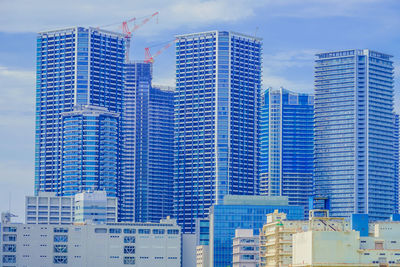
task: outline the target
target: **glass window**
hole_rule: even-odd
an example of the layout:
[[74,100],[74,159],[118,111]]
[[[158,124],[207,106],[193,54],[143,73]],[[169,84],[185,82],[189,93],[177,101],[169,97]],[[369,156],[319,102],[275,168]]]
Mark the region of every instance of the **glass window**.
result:
[[136,229],[124,229],[124,233],[127,234],[135,234],[136,233]]
[[3,247],[3,252],[16,252],[16,245],[14,244],[4,244]]
[[139,229],[138,232],[140,234],[150,234],[150,229]]
[[59,245],[54,245],[54,252],[57,253],[67,253],[68,251],[68,247],[67,245],[63,245],[57,244]]
[[127,254],[134,254],[135,252],[135,246],[124,246],[124,253]]
[[68,236],[66,235],[54,235],[54,242],[68,242]]
[[128,264],[132,265],[135,264],[135,257],[124,257],[124,264]]
[[66,264],[68,263],[68,259],[67,256],[54,256],[53,263],[56,264]]
[[124,243],[135,243],[135,237],[133,236],[125,236],[124,239]]

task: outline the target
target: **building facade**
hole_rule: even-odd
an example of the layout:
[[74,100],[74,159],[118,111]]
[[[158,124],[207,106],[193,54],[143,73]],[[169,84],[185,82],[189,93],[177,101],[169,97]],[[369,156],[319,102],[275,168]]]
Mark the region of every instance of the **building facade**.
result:
[[61,166],[61,179],[59,195],[66,196],[72,196],[79,192],[100,190],[106,191],[109,196],[117,196],[120,173],[118,164],[120,144],[119,143],[119,114],[114,112],[109,112],[106,108],[102,108],[94,106],[76,106],[72,112],[65,112],[61,114],[62,125]]
[[100,224],[113,223],[117,222],[118,206],[118,202],[116,197],[108,197],[106,191],[87,191],[76,194],[74,200],[74,224]]
[[233,254],[232,267],[259,267],[259,236],[255,236],[253,233],[253,229],[235,229],[235,236],[233,239],[232,256]]
[[308,204],[309,198],[313,193],[313,175],[314,153],[314,98],[312,95],[296,93],[281,88],[277,90],[268,89],[262,93],[260,128],[260,149],[261,153],[260,162],[260,194],[272,196],[288,196],[290,205],[301,205],[305,207],[306,216],[308,213]]
[[344,229],[337,229],[333,230],[329,227],[322,230],[309,229],[308,231],[300,232],[293,235],[293,267],[320,266],[342,267],[343,266],[365,267],[370,266],[400,266],[400,223],[392,221],[370,223],[366,236],[362,236],[359,231]]
[[175,220],[167,219],[156,223],[117,223],[102,225],[44,225],[16,224],[12,223],[2,224],[1,235],[2,244],[1,257],[2,266],[14,267],[19,266],[47,267],[52,266],[83,266],[87,267],[96,266],[103,267],[116,266],[181,267],[181,231]]
[[315,187],[316,194],[330,196],[331,216],[343,216],[348,217],[353,213],[368,213],[373,220],[387,219],[393,213],[397,212],[398,190],[399,179],[396,175],[396,163],[395,132],[395,117],[393,113],[393,63],[390,55],[368,50],[347,50],[316,54],[315,71],[315,167],[314,171]]
[[26,196],[25,201],[25,224],[69,224],[73,223],[74,219],[74,196],[67,196],[63,197],[57,196],[55,192],[39,192],[37,196]]
[[195,219],[207,217],[211,205],[221,203],[224,196],[229,194],[246,195],[253,195],[258,193],[258,162],[259,158],[258,137],[259,106],[261,79],[261,39],[236,33],[220,31],[206,32],[177,36],[176,51],[176,71],[174,159],[174,215],[185,233],[193,233],[195,229]]
[[[35,182],[35,194],[41,191],[50,192],[55,192],[59,195],[63,195],[63,175],[62,168],[63,164],[62,149],[64,142],[63,131],[63,114],[73,112],[75,108],[87,105],[104,108],[109,112],[120,113],[122,109],[123,77],[125,54],[129,40],[124,35],[93,28],[76,27],[39,33],[37,39],[37,72],[36,95],[36,115]],[[68,191],[70,195],[78,192],[74,184],[74,192]]]
[[73,196],[57,196],[55,192],[41,192],[36,196],[27,196],[25,200],[25,224],[37,224],[66,225],[74,223],[82,224],[89,223],[110,223],[117,222],[117,216],[118,212],[117,205],[117,198],[108,196],[105,191],[87,191],[78,193]]
[[144,62],[131,62],[126,65],[125,74],[125,84],[122,119],[123,123],[122,136],[123,141],[122,164],[121,199],[121,210],[120,218],[124,221],[149,222],[156,222],[165,217],[172,215],[173,201],[173,114],[174,88],[156,86],[152,86],[152,64]]
[[260,266],[265,267],[276,267],[274,266],[287,267],[292,266],[293,258],[293,235],[297,233],[307,231],[311,229],[318,231],[351,231],[350,224],[342,218],[335,218],[329,217],[329,211],[325,210],[317,210],[316,214],[312,211],[309,220],[288,220],[286,214],[275,210],[274,212],[267,215],[267,223],[262,228],[260,235]]
[[304,220],[304,208],[301,206],[289,206],[287,197],[250,196],[229,196],[228,194],[222,204],[213,205],[210,211],[210,239],[209,243],[210,259],[210,267],[225,266],[232,266],[232,245],[236,229],[252,229],[255,235],[259,235],[259,231],[267,221],[267,214],[274,212],[276,210],[287,213],[290,220]]

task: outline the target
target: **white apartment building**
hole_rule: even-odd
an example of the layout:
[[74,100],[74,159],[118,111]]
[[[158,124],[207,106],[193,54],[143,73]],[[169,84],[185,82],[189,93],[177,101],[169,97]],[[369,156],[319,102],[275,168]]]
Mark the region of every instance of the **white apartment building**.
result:
[[2,223],[1,228],[1,248],[0,255],[2,266],[7,267],[49,267],[53,266],[88,267],[136,266],[141,267],[181,267],[181,229],[174,220],[168,218],[157,223],[119,223],[76,225],[57,225]]
[[90,191],[76,194],[75,196],[56,196],[56,193],[52,192],[39,192],[39,196],[27,196],[25,203],[25,222],[28,224],[41,224],[64,225],[75,223],[98,223],[117,222],[117,197],[107,197],[105,191]]
[[233,239],[233,258],[232,262],[234,267],[259,267],[259,236],[255,236],[253,233],[253,229],[235,229],[235,236]]

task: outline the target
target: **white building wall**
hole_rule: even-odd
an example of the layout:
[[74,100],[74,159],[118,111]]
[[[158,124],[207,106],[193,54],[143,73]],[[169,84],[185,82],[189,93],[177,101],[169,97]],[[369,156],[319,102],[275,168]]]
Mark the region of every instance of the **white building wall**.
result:
[[[58,196],[53,192],[39,192],[39,196],[27,196],[25,200],[25,222],[28,224],[44,224],[65,225],[74,223],[77,218],[79,223],[87,222],[92,223],[99,219],[99,221],[108,222],[117,222],[117,197],[107,197],[105,191],[92,191],[79,193],[74,196]],[[101,213],[105,213],[104,218],[96,218],[96,216],[88,215],[93,213],[97,214]],[[74,213],[77,209],[77,214]],[[78,217],[74,218],[76,214]]]
[[39,196],[26,196],[25,206],[25,222],[28,224],[70,224],[73,222],[74,214],[74,197],[59,197],[53,192],[39,192]]
[[[103,267],[113,266],[168,267],[181,267],[181,236],[180,227],[176,225],[175,220],[164,220],[160,223],[119,223],[103,225],[66,225],[12,224],[2,225],[2,245],[15,245],[15,251],[0,252],[2,266],[27,267],[72,266]],[[56,246],[67,246],[67,252],[55,252]],[[62,264],[56,264],[55,261],[60,258],[67,260]],[[14,263],[12,259],[8,264],[2,260],[11,258],[16,258]],[[129,245],[133,248],[124,251]],[[14,236],[10,241],[10,235]],[[130,260],[132,264],[127,264]],[[63,240],[64,236],[68,239]]]
[[196,234],[183,234],[182,237],[182,263],[184,267],[196,267],[196,241],[197,239]]

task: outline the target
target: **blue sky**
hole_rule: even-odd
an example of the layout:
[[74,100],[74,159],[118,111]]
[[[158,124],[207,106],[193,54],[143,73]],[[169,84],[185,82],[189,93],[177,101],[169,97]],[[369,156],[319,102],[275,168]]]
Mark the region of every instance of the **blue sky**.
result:
[[[393,55],[396,68],[395,76],[396,110],[400,111],[399,103],[400,67],[400,0],[216,0],[212,1],[190,0],[183,1],[177,0],[121,0],[117,1],[101,0],[80,1],[76,0],[63,1],[53,0],[0,0],[0,141],[0,211],[7,210],[11,198],[11,208],[23,221],[24,195],[33,194],[34,168],[34,142],[35,66],[36,32],[77,25],[88,26],[106,25],[135,17],[139,18],[159,11],[158,22],[154,19],[134,34],[131,55],[131,59],[144,59],[144,47],[151,46],[153,54],[177,34],[219,29],[255,35],[263,38],[263,87],[282,87],[301,92],[313,92],[313,62],[315,53],[332,50],[359,48],[368,48]],[[157,58],[154,67],[154,84],[174,85],[174,49],[170,48]],[[108,30],[119,30],[115,27]]]

